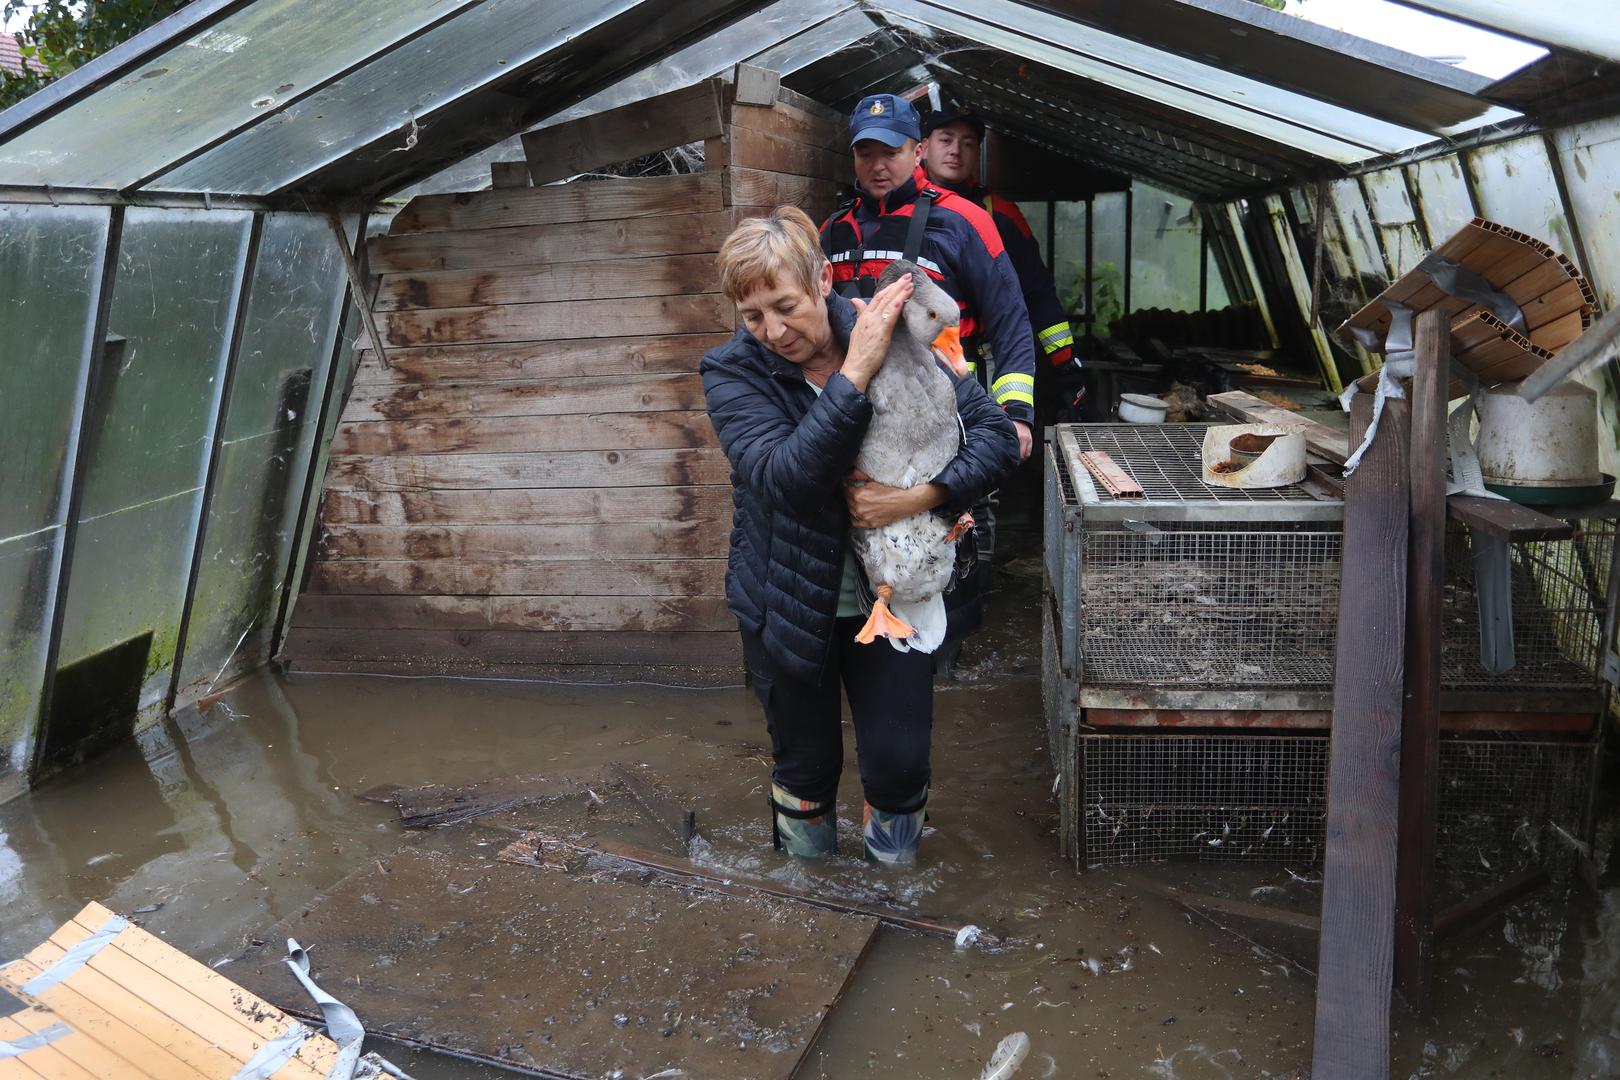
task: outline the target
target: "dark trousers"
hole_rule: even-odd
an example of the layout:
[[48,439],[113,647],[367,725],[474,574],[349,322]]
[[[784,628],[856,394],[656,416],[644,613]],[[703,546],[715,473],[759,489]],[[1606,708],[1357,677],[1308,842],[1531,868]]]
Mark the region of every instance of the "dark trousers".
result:
[[796,798],[822,804],[833,802],[844,760],[841,727],[840,682],[849,701],[859,765],[866,801],[879,810],[901,813],[916,810],[918,797],[929,782],[933,692],[933,655],[898,651],[882,638],[866,646],[853,641],[865,618],[837,619],[828,667],[819,686],[786,675],[771,660],[757,636],[742,630],[743,648],[754,689],[764,708],[774,756],[773,780]]

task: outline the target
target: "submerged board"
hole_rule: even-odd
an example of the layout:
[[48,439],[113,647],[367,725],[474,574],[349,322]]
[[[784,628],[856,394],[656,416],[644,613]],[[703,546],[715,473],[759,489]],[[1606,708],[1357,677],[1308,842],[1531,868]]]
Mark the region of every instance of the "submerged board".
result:
[[[711,895],[671,885],[582,876],[491,861],[471,864],[431,851],[405,850],[343,881],[310,908],[263,937],[272,942],[294,935],[310,950],[315,978],[353,1007],[370,1029],[393,1038],[547,1076],[571,1078],[656,1074],[674,1068],[711,1080],[791,1077],[872,940],[878,920],[794,905]],[[272,944],[221,969],[271,1000],[304,1010]]]

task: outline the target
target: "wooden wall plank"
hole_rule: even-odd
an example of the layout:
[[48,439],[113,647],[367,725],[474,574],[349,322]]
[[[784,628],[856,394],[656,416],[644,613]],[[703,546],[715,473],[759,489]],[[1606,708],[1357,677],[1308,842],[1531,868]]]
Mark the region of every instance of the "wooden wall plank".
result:
[[528,630],[538,632],[631,631],[654,632],[735,632],[737,625],[722,596],[644,597],[561,596],[557,597],[408,595],[380,596],[307,595],[300,600],[294,622],[298,627],[332,629],[386,626],[398,629]]
[[373,309],[380,312],[425,308],[450,308],[505,304],[592,300],[714,292],[719,288],[713,255],[697,254],[491,270],[466,270],[387,275],[383,279]]
[[719,174],[706,172],[685,175],[641,178],[606,178],[522,189],[419,196],[411,200],[390,222],[390,234],[502,228],[686,214],[721,210]]
[[732,496],[728,485],[652,489],[622,488],[410,492],[332,491],[326,497],[322,519],[329,525],[503,525],[622,524],[636,522],[706,521],[729,520],[732,513]]
[[588,262],[614,258],[645,257],[718,251],[732,227],[733,217],[725,211],[671,215],[629,220],[597,221],[470,231],[379,236],[367,242],[370,271],[383,274],[428,270],[483,269],[544,264]]
[[528,416],[466,417],[347,422],[337,430],[331,453],[349,455],[530,452],[544,450],[603,450],[627,448],[662,449],[714,446],[718,443],[707,415],[694,409],[637,413],[548,414],[543,420]]
[[767,206],[793,205],[805,210],[818,223],[836,206],[847,185],[827,180],[740,166],[731,166],[726,170],[732,202],[739,206]]
[[695,85],[568,122],[524,133],[522,141],[533,184],[540,185],[606,165],[623,162],[649,153],[705,139],[720,133],[723,123],[721,83],[717,80],[706,80]]
[[500,190],[519,188],[527,188],[530,184],[527,163],[522,161],[495,161],[490,163],[492,188]]
[[721,665],[673,666],[651,662],[625,666],[602,664],[562,664],[539,662],[496,662],[466,659],[451,655],[357,661],[311,655],[286,658],[290,669],[305,672],[394,675],[411,677],[442,676],[475,679],[518,679],[543,682],[554,681],[575,685],[586,684],[608,686],[644,684],[698,688],[740,688],[745,684],[741,659]]
[[719,293],[659,296],[385,312],[381,319],[385,346],[405,347],[437,344],[527,341],[549,338],[580,339],[592,336],[648,335],[663,332],[678,334],[717,333],[735,327],[735,315],[730,301]]
[[841,155],[834,151],[802,143],[745,127],[729,126],[726,133],[728,164],[816,178],[834,182],[847,181],[852,175],[852,163],[847,153]]
[[335,456],[330,461],[328,487],[333,489],[410,490],[459,489],[615,487],[656,487],[729,483],[729,463],[719,449],[630,450],[555,452],[524,454],[481,454],[405,455],[387,458]]
[[410,660],[431,670],[440,665],[456,665],[462,669],[487,665],[571,664],[634,667],[646,665],[703,666],[740,666],[740,636],[734,632],[706,632],[580,631],[542,632],[491,630],[397,630],[379,626],[363,629],[327,629],[294,627],[289,631],[287,650],[291,656],[317,656],[350,663],[379,664]]
[[726,559],[619,559],[612,562],[447,560],[418,560],[318,562],[311,571],[308,594],[380,595],[401,594],[575,596],[648,596],[671,597],[721,594],[723,587]]
[[726,555],[729,529],[723,518],[708,518],[683,521],[498,525],[333,525],[324,527],[318,550],[323,561],[343,560],[539,558],[570,560],[627,557],[717,558]]
[[[1388,400],[1375,440],[1354,474],[1346,480],[1343,563],[1330,754],[1330,767],[1312,1075],[1320,1080],[1373,1080],[1389,1076],[1397,831],[1407,583],[1410,409],[1405,400]],[[1358,444],[1371,419],[1371,395],[1358,394],[1352,404],[1351,444]]]
[[482,386],[475,384],[449,384],[355,388],[344,414],[344,423],[429,418],[523,416],[543,416],[588,413],[624,413],[704,410],[705,402],[700,377],[695,373],[592,377]]
[[779,101],[769,108],[738,103],[729,114],[732,126],[744,127],[805,145],[833,151],[849,159],[850,151],[846,125],[833,123],[824,118]]
[[378,364],[369,351],[362,352],[354,386],[471,382],[482,384],[589,376],[697,371],[703,353],[729,340],[732,334],[699,334],[506,343],[499,345],[470,344],[387,350],[391,369]]

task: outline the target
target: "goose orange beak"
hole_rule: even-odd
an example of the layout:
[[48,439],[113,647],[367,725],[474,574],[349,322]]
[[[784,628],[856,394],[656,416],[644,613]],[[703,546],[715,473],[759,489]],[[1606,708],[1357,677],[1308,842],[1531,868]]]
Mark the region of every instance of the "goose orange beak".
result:
[[946,326],[932,343],[933,348],[945,359],[954,373],[959,377],[964,377],[969,373],[960,339],[959,326]]

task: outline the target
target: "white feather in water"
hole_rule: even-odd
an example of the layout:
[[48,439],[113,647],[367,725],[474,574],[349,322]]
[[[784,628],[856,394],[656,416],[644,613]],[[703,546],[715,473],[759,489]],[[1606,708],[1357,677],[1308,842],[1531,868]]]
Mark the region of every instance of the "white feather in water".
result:
[[1002,1039],[992,1057],[980,1075],[980,1080],[1008,1080],[1018,1072],[1030,1050],[1030,1040],[1025,1032],[1017,1032]]

